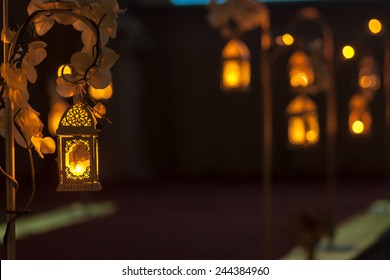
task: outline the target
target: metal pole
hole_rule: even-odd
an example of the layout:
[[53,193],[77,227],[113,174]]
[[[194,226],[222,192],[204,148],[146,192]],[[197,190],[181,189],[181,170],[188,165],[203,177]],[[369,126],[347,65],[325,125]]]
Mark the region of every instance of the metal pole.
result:
[[273,150],[272,144],[273,134],[272,107],[272,94],[270,68],[270,52],[271,38],[270,31],[269,12],[265,5],[263,6],[264,15],[261,28],[261,35],[260,78],[262,86],[263,98],[263,160],[263,213],[264,217],[263,232],[263,253],[264,259],[271,259],[272,237],[272,220],[271,216],[272,212],[272,170],[273,160],[272,162]]
[[296,24],[306,21],[311,21],[316,23],[321,27],[323,38],[323,54],[326,67],[326,81],[324,89],[326,94],[326,182],[326,187],[327,207],[330,212],[333,208],[336,185],[335,183],[336,175],[336,147],[337,125],[337,105],[334,78],[334,48],[333,33],[330,26],[322,17],[316,8],[304,8],[299,12]]
[[328,208],[330,212],[334,207],[336,170],[336,146],[337,124],[337,108],[336,95],[334,81],[334,69],[333,65],[334,59],[333,38],[333,34],[330,26],[321,19],[321,23],[323,27],[324,49],[324,57],[327,69],[327,82],[328,86],[326,94],[326,102],[327,106],[326,111],[327,114],[326,119],[326,126],[327,134],[326,138],[327,150],[327,186]]
[[[5,150],[6,160],[6,171],[10,176],[15,177],[15,161],[14,138],[13,118],[14,114],[14,106],[9,98],[7,85],[4,85],[5,107],[5,144],[6,152]],[[7,213],[6,218],[8,224],[9,222],[8,229],[9,229],[8,236],[6,243],[7,253],[6,251],[7,259],[16,259],[16,240],[15,235],[16,231],[14,218],[15,214]],[[11,212],[16,210],[15,191],[14,184],[11,180],[7,179],[6,182],[6,209]],[[6,30],[8,27],[8,0],[3,0],[3,30]],[[4,42],[3,46],[3,50],[4,64],[8,64],[8,51],[9,47],[7,43]]]

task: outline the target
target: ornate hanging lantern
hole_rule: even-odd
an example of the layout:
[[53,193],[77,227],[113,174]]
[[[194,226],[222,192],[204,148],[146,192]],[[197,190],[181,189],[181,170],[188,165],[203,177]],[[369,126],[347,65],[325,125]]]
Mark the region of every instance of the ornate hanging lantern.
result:
[[299,146],[307,146],[316,144],[319,140],[319,127],[318,120],[317,107],[315,103],[309,98],[305,96],[298,96],[291,101],[287,107],[288,123],[288,137],[289,141],[292,145]]
[[77,94],[75,104],[68,108],[61,119],[57,131],[58,139],[57,143],[58,147],[59,183],[57,191],[96,191],[101,190],[101,185],[99,181],[98,162],[98,135],[99,131],[96,127],[96,120],[91,111],[86,105],[81,102],[82,97],[81,94]]
[[366,135],[370,134],[372,121],[371,113],[368,108],[368,101],[365,95],[359,93],[354,95],[353,95],[349,102],[349,130],[352,135]]
[[250,68],[250,54],[249,50],[245,44],[241,41],[237,39],[231,39],[222,51],[222,68],[221,87],[225,90],[247,90],[250,84],[251,69]]

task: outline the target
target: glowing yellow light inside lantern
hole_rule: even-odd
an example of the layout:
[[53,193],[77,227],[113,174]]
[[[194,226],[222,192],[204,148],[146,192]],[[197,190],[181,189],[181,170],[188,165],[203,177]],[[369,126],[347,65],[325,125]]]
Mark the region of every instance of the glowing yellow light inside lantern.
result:
[[84,174],[87,170],[87,169],[90,165],[90,153],[87,146],[83,144],[74,144],[69,150],[66,154],[65,157],[66,161],[66,165],[71,173],[76,176],[80,176]]
[[292,87],[307,87],[309,83],[308,76],[303,72],[296,72],[298,73],[293,73],[290,78],[290,83]]
[[238,87],[240,84],[240,67],[238,62],[236,61],[228,61],[224,63],[223,73],[223,77],[224,85],[227,87],[231,88]]
[[291,117],[289,120],[288,134],[289,142],[293,144],[300,145],[305,143],[305,139],[306,135],[305,130],[305,126],[304,121],[302,117]]
[[62,65],[58,68],[57,72],[57,76],[60,77],[64,74],[72,74],[72,72],[73,72],[71,67],[67,65]]
[[377,34],[381,32],[382,28],[382,23],[377,19],[371,19],[368,24],[368,27],[370,31],[374,34]]
[[355,53],[355,51],[353,47],[348,45],[346,46],[344,46],[342,50],[342,53],[345,59],[350,59],[354,57]]
[[364,125],[362,121],[357,120],[355,121],[354,121],[352,125],[352,129],[353,133],[357,134],[361,134],[364,130]]
[[89,86],[89,93],[92,98],[97,100],[104,99],[108,99],[112,97],[113,91],[113,86],[111,82],[106,88],[102,89],[97,89],[91,86]]
[[286,45],[292,45],[294,42],[294,37],[290,34],[287,33],[283,35],[282,38],[282,42]]
[[48,117],[48,125],[49,133],[54,136],[56,135],[56,131],[58,127],[60,120],[63,114],[66,110],[68,108],[68,104],[66,102],[60,101],[56,101],[51,107]]
[[224,87],[234,89],[232,88],[244,87],[248,86],[250,81],[250,69],[249,62],[245,61],[237,61],[234,60],[230,61],[226,61],[223,66],[223,85]]
[[313,143],[317,142],[317,135],[315,131],[311,130],[309,130],[306,134],[306,138],[309,143]]

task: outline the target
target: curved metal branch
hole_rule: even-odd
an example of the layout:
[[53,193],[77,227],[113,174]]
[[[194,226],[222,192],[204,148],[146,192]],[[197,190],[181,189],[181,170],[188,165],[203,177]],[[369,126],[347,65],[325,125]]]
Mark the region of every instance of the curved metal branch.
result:
[[[94,34],[96,39],[96,44],[92,47],[97,51],[92,53],[93,63],[88,67],[83,79],[72,81],[64,77],[65,81],[75,85],[84,83],[91,79],[95,74],[99,68],[99,66],[101,59],[101,50],[100,35],[99,26],[102,20],[106,15],[101,18],[97,25],[93,20],[77,12],[76,13],[76,9],[69,9],[69,6],[65,5],[62,9],[58,4],[57,7],[52,9],[44,10],[38,10],[33,12],[27,19],[19,29],[16,35],[15,40],[11,43],[10,48],[8,54],[9,61],[12,61],[18,53],[18,49],[20,45],[20,40],[22,36],[26,32],[28,27],[33,25],[35,19],[39,17],[44,16],[50,17],[56,15],[67,15],[75,18],[83,22]],[[91,75],[87,76],[92,68],[97,67],[95,72]],[[84,11],[80,10],[81,13]]]

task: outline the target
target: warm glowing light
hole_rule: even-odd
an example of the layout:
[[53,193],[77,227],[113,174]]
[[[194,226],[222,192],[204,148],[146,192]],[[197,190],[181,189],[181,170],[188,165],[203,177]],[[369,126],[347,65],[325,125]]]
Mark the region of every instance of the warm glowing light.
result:
[[107,99],[111,98],[113,93],[113,86],[111,82],[106,88],[102,89],[97,89],[91,86],[89,86],[89,93],[92,98],[96,100]]
[[377,19],[371,19],[368,24],[368,27],[370,31],[374,34],[377,34],[381,32],[382,28],[382,23]]
[[88,147],[83,143],[78,143],[74,145],[73,145],[66,154],[66,165],[71,173],[76,176],[80,176],[84,174],[87,170],[87,169],[90,165],[90,152]]
[[294,42],[294,37],[290,34],[287,33],[282,36],[282,40],[285,45],[292,45]]
[[57,76],[60,77],[64,74],[72,74],[72,72],[73,72],[71,67],[67,65],[62,65],[58,68],[57,72]]
[[289,120],[288,130],[288,134],[289,142],[292,144],[297,145],[301,145],[305,143],[305,125],[302,117],[291,117]]
[[222,52],[223,63],[222,76],[221,86],[225,89],[245,89],[249,86],[250,82],[250,78],[251,72],[249,60],[250,55],[248,49],[244,43],[236,39],[232,39],[225,47]]
[[377,75],[371,74],[373,75],[364,75],[360,77],[359,82],[359,86],[363,89],[372,89],[374,90],[379,88],[379,76]]
[[349,130],[351,134],[358,135],[366,135],[370,133],[371,128],[372,118],[371,113],[368,108],[369,102],[366,95],[361,93],[357,93],[350,98],[349,105]]
[[50,111],[48,117],[48,125],[49,133],[55,137],[56,133],[61,117],[68,107],[68,104],[65,102],[60,100],[55,102],[51,105]]
[[364,130],[364,125],[362,121],[357,120],[355,121],[354,121],[352,125],[352,129],[353,133],[357,134],[361,134]]
[[346,46],[344,46],[342,50],[342,55],[343,53],[344,58],[349,59],[353,58],[355,54],[355,52],[354,48],[348,45]]

